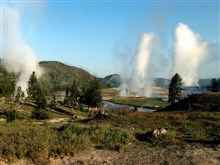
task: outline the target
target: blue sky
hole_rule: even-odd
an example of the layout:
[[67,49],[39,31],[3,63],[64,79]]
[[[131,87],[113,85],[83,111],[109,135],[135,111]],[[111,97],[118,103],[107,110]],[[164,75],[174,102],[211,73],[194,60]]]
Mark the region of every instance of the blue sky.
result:
[[[145,32],[153,32],[157,34],[160,42],[158,50],[162,54],[168,59],[172,60],[172,55],[171,51],[173,44],[173,31],[179,22],[186,24],[195,32],[201,35],[202,38],[208,42],[215,43],[219,46],[219,1],[157,1],[75,1],[71,0],[65,1],[28,1],[18,1],[7,1],[8,5],[15,6],[27,6],[21,11],[20,20],[21,35],[24,41],[36,52],[38,60],[54,60],[63,62],[67,64],[77,66],[83,68],[96,75],[102,77],[114,73],[119,73],[120,69],[121,59],[119,55],[127,52],[134,52],[141,34]],[[3,0],[3,4],[6,2]]]

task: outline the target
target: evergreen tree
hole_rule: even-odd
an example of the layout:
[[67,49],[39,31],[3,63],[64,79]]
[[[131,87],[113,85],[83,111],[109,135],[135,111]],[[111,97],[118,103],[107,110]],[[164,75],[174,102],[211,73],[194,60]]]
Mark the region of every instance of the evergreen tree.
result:
[[76,82],[77,81],[73,81],[72,85],[70,89],[68,87],[66,91],[66,96],[64,101],[64,105],[65,104],[69,106],[74,106],[78,104],[78,100],[77,100],[79,96],[79,87]]
[[95,79],[89,82],[89,87],[88,85],[87,89],[84,89],[84,98],[83,100],[84,104],[88,105],[92,107],[96,107],[99,106],[102,100],[101,91],[101,85],[99,81],[97,80],[99,79]]
[[213,78],[211,83],[213,84],[211,84],[212,88],[212,92],[218,92],[220,90],[219,87],[219,83],[217,79],[215,78]]
[[55,107],[57,103],[57,102],[55,94],[54,93],[51,101],[50,106]]
[[7,95],[12,95],[14,94],[15,86],[15,77],[16,77],[14,73],[8,73],[5,69],[0,66],[0,94],[6,95],[9,96]]
[[37,108],[42,109],[44,109],[46,107],[47,103],[45,96],[41,88],[39,88],[37,93],[36,100]]
[[27,93],[29,97],[35,100],[36,100],[38,91],[40,87],[39,86],[38,80],[36,75],[34,71],[33,71],[29,79],[28,84],[28,88]]
[[19,103],[24,96],[24,92],[22,91],[21,86],[18,86],[17,89],[15,98],[15,102],[18,103]]
[[181,94],[182,79],[178,73],[177,73],[172,77],[171,82],[169,85],[169,97],[168,102],[171,102],[172,105],[174,102],[180,98]]
[[45,108],[47,104],[46,99],[44,93],[41,88],[40,86],[36,75],[35,72],[33,72],[29,79],[28,84],[28,88],[27,92],[29,97],[35,101],[37,105],[37,108],[41,109]]

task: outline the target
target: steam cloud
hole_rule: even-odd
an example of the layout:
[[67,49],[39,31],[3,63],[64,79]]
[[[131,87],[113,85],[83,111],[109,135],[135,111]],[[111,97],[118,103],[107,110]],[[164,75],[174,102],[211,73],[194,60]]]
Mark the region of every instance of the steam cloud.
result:
[[132,71],[122,79],[123,82],[121,86],[121,96],[124,96],[128,94],[128,90],[132,90],[131,91],[136,93],[139,95],[150,96],[152,91],[151,86],[152,82],[149,77],[148,72],[149,63],[151,52],[153,47],[153,43],[155,36],[153,33],[147,33],[149,34],[144,34],[142,35],[138,50],[134,58],[131,58],[131,62],[129,67],[132,68]]
[[[179,23],[176,28],[174,33],[175,40],[173,50],[173,59],[171,60],[172,66],[172,74],[178,73],[182,78],[183,82],[185,86],[197,86],[200,76],[204,75],[205,72],[201,74],[201,70],[205,68],[210,71],[210,66],[207,64],[209,63],[213,64],[214,60],[216,64],[212,66],[217,70],[218,64],[219,59],[216,47],[201,39],[200,35],[194,32],[186,25],[182,23]],[[126,59],[123,58],[123,62],[128,60],[127,64],[128,65],[124,64],[124,70],[121,75],[122,79],[121,91],[120,96],[126,96],[130,92],[134,92],[140,95],[146,96],[148,97],[152,95],[152,78],[156,78],[154,76],[159,73],[155,73],[156,68],[161,68],[165,71],[169,70],[170,66],[169,63],[165,62],[160,59],[156,59],[156,63],[155,60],[156,54],[152,56],[153,45],[155,45],[155,36],[152,32],[147,34],[143,34],[140,42],[139,47],[137,52],[133,58],[127,58],[130,56],[126,56]],[[215,70],[213,73],[208,73],[208,76],[215,74]],[[166,73],[162,73],[166,75],[170,75]],[[167,65],[160,65],[165,63]],[[161,55],[160,58],[163,59]],[[218,76],[218,72],[216,75]],[[208,56],[206,55],[211,54]],[[206,67],[209,66],[209,68]]]
[[3,18],[1,23],[2,25],[2,29],[1,29],[3,37],[2,40],[2,47],[1,45],[2,52],[3,64],[7,71],[10,72],[17,73],[19,74],[19,78],[16,84],[16,86],[21,86],[22,90],[26,92],[28,80],[30,75],[34,71],[36,72],[38,76],[40,76],[42,72],[41,68],[39,68],[35,53],[34,52],[29,46],[22,41],[21,35],[19,29],[19,15],[18,10],[15,9],[17,8],[7,7],[2,7],[2,14]]
[[181,75],[183,82],[185,86],[191,86],[198,85],[199,75],[199,69],[200,65],[204,59],[207,54],[208,48],[208,43],[202,40],[200,36],[192,31],[188,26],[180,22],[175,30],[175,39],[176,41],[174,47],[174,55],[172,71],[173,74],[177,73]]

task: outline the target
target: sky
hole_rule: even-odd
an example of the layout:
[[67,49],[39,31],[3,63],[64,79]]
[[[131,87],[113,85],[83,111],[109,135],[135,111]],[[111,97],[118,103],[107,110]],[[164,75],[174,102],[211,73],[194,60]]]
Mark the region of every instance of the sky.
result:
[[[48,0],[40,1],[30,0],[1,0],[1,6],[8,6],[16,9],[19,14],[19,29],[22,40],[32,48],[36,55],[38,61],[48,60],[51,61],[59,61],[64,63],[82,68],[97,76],[102,77],[115,73],[120,73],[122,64],[127,56],[135,54],[141,34],[151,32],[157,34],[157,49],[153,64],[157,70],[157,77],[169,77],[172,58],[172,50],[174,43],[174,31],[177,25],[181,22],[189,26],[195,32],[201,36],[201,38],[211,44],[215,48],[210,52],[214,54],[210,60],[220,61],[219,48],[220,38],[219,29],[220,1],[210,0],[196,1],[192,0],[178,1],[168,0],[152,1],[118,1],[112,0],[104,1],[100,1]],[[215,65],[210,72],[208,67],[204,67],[202,77],[218,76],[220,73],[219,61]]]

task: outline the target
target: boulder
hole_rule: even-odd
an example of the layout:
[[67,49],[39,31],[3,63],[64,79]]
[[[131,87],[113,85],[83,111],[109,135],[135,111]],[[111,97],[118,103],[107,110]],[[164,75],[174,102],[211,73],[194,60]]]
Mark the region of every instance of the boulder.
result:
[[159,137],[167,134],[167,130],[163,128],[159,128],[157,129],[156,129],[152,132],[152,136],[157,137]]

